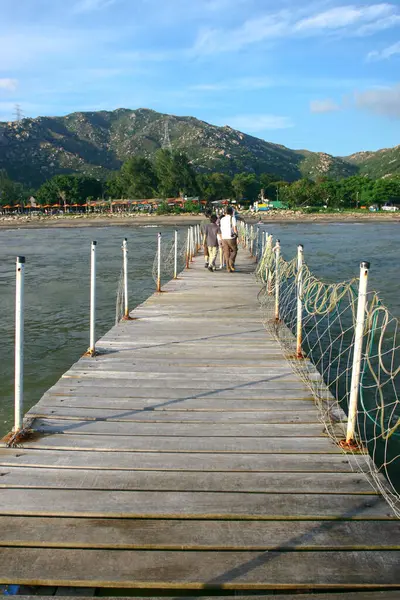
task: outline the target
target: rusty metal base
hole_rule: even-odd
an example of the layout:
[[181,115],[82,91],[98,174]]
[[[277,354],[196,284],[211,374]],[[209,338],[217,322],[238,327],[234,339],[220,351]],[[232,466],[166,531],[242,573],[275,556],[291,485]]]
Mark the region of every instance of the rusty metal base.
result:
[[360,445],[357,441],[353,439],[348,442],[347,443],[346,439],[341,439],[338,443],[340,447],[341,448],[345,451],[350,452],[354,452],[363,453],[366,451],[365,450],[362,445]]
[[298,354],[299,353],[295,353],[291,354],[285,354],[285,357],[289,360],[303,360],[307,358],[305,354],[304,353]]
[[5,436],[1,440],[1,442],[5,443],[7,447],[13,448],[18,447],[24,442],[28,441],[32,441],[38,438],[41,434],[32,429],[28,427],[24,427],[16,432],[11,431]]
[[95,350],[93,351],[89,349],[83,354],[83,357],[95,357],[99,355],[99,352]]

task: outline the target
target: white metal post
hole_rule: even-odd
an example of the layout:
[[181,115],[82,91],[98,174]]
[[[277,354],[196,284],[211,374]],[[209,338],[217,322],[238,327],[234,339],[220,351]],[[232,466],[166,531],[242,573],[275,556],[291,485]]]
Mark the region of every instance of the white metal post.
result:
[[351,445],[354,441],[355,431],[357,419],[357,411],[360,377],[364,330],[365,316],[367,301],[368,273],[369,274],[370,262],[362,262],[360,265],[360,274],[359,289],[354,341],[354,348],[350,394],[346,440],[346,445]]
[[190,250],[191,248],[190,254],[190,258],[191,262],[193,262],[194,254],[194,235],[193,226],[191,226],[190,229]]
[[90,343],[88,353],[90,356],[94,356],[96,354],[95,345],[95,324],[96,302],[96,252],[97,242],[92,240],[91,247],[91,272],[90,295]]
[[[268,232],[265,232],[265,243],[263,242],[264,251],[263,252],[263,257],[266,252],[268,247],[269,237]],[[269,266],[268,260],[266,260],[265,265],[265,280],[266,284],[268,283],[269,275]]]
[[297,264],[297,319],[296,354],[296,358],[303,358],[302,347],[302,325],[303,303],[302,297],[303,291],[303,269],[304,249],[304,245],[298,245]]
[[178,232],[179,231],[175,230],[174,235],[174,279],[177,279],[178,258]]
[[279,272],[280,254],[280,241],[277,239],[275,249],[275,320],[279,322],[279,313],[280,315],[279,308],[280,308],[279,304],[280,300],[279,296],[280,292],[280,276]]
[[128,289],[128,255],[127,238],[124,238],[122,249],[123,249],[123,267],[124,289],[124,318],[127,319],[129,318],[129,312]]
[[158,234],[158,252],[157,273],[157,292],[161,292],[161,241],[162,235],[160,231]]
[[15,409],[14,432],[18,432],[23,426],[23,374],[24,352],[24,281],[25,257],[19,255],[16,260],[16,294],[15,317]]
[[250,255],[253,256],[254,256],[254,227],[255,226],[251,225],[250,230]]
[[260,229],[258,225],[257,224],[256,233],[256,255],[257,261],[260,260]]
[[188,227],[187,234],[186,253],[186,268],[189,269],[190,257],[190,231]]
[[[266,247],[268,251],[268,255],[270,256],[271,263],[272,262],[273,248],[273,236],[267,233],[266,236]],[[272,270],[268,272],[267,285],[267,291],[268,295],[272,295],[272,280],[273,276],[272,271]]]

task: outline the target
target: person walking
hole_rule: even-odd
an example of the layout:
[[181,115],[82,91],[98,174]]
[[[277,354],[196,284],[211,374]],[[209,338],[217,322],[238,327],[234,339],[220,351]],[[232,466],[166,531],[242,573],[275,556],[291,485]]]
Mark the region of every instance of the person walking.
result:
[[206,218],[201,221],[200,226],[200,230],[202,235],[203,241],[203,245],[204,255],[205,265],[204,263],[205,268],[208,268],[209,264],[209,257],[208,248],[206,240],[205,230],[207,226],[210,222],[211,213],[210,209],[205,211],[205,216]]
[[220,230],[219,226],[217,224],[217,216],[213,214],[210,218],[210,222],[205,226],[205,232],[204,243],[207,244],[208,252],[208,261],[209,259],[208,269],[211,271],[215,271],[216,269],[215,263],[219,246]]
[[225,216],[221,219],[220,224],[223,251],[225,259],[227,272],[235,272],[235,261],[238,249],[237,244],[237,236],[238,238],[236,219],[233,215],[233,211],[232,207],[228,207]]

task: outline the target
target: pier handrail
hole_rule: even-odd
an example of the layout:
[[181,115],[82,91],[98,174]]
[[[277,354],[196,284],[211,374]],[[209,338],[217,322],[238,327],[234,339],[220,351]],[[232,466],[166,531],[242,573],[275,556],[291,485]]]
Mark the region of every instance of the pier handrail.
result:
[[[297,254],[289,261],[284,258],[279,241],[259,228],[249,227],[242,223],[238,227],[240,243],[256,260],[256,276],[262,285],[259,295],[264,324],[283,348],[285,357],[312,392],[327,432],[345,451],[354,453],[363,472],[368,470],[373,482],[390,503],[395,513],[400,517],[400,352],[400,333],[399,320],[393,316],[375,291],[367,291],[367,273],[369,265],[361,263],[361,277],[337,283],[324,282],[312,273],[303,257],[303,248],[299,245]],[[162,281],[177,276],[177,268],[189,267],[201,245],[200,226],[196,225],[188,228],[186,237],[176,231],[171,239],[164,242],[158,233],[153,269],[157,290],[161,293]],[[21,343],[16,344],[19,353],[16,357],[16,408],[15,433],[22,429],[22,416],[23,294],[19,300],[22,310],[17,315],[16,329]],[[89,356],[95,356],[96,254],[96,242],[92,242],[91,249],[90,337]],[[120,287],[123,292],[123,310],[121,315],[128,313],[127,264],[127,239],[123,244],[123,264]],[[17,281],[23,270],[22,257],[17,264]],[[19,295],[17,286],[17,305]]]
[[[262,286],[259,296],[264,324],[283,348],[285,357],[312,392],[327,432],[344,451],[354,453],[361,471],[368,471],[372,483],[386,498],[400,518],[400,336],[399,320],[393,316],[375,291],[367,291],[369,263],[361,263],[360,277],[336,283],[325,282],[312,273],[303,258],[303,251],[288,261],[280,254],[279,259],[271,243],[260,244],[261,228],[254,236],[258,254],[256,276]],[[279,318],[276,317],[277,277],[279,272]]]

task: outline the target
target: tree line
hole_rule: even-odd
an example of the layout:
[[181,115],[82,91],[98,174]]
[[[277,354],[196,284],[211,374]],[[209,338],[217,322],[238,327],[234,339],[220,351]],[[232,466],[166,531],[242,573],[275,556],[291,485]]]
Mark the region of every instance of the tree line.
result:
[[335,209],[349,209],[374,204],[381,205],[386,202],[400,203],[400,175],[375,180],[361,175],[336,180],[321,176],[314,180],[303,178],[291,183],[281,180],[278,176],[268,173],[255,174],[248,172],[237,173],[233,176],[223,172],[203,173],[196,172],[191,162],[185,153],[161,149],[155,155],[153,160],[140,156],[135,156],[125,161],[120,170],[103,181],[85,174],[57,175],[46,181],[36,190],[26,188],[22,184],[11,181],[5,171],[0,171],[0,206],[24,203],[30,196],[34,196],[37,202],[42,205],[82,204],[88,201],[98,199],[138,199],[182,197],[198,197],[209,202],[228,198],[252,203],[260,198],[260,191],[263,190],[263,197],[270,200],[280,200],[291,208],[308,207],[325,207]]

